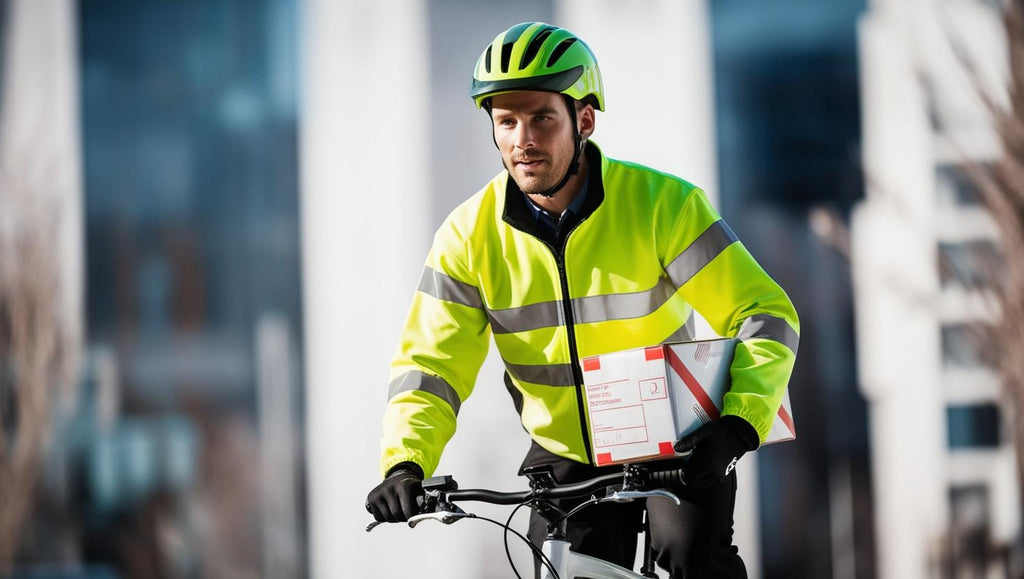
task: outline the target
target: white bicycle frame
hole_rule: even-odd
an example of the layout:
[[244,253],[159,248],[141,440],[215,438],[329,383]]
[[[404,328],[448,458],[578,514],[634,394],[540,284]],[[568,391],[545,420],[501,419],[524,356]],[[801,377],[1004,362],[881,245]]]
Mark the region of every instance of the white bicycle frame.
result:
[[[551,563],[557,574],[557,579],[577,579],[583,577],[590,579],[644,579],[644,576],[611,563],[572,551],[568,541],[553,539],[548,539],[543,544],[542,551]],[[556,579],[548,568],[542,565],[542,579]]]

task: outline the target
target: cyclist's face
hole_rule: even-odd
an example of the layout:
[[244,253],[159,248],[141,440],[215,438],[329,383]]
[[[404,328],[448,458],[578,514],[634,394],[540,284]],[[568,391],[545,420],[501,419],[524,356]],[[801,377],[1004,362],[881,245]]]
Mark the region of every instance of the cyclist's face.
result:
[[[524,91],[498,95],[492,98],[492,118],[495,141],[500,151],[504,165],[521,190],[527,193],[541,193],[556,185],[565,174],[573,157],[573,135],[570,116],[566,101],[560,94],[534,91]],[[588,106],[579,111],[581,135],[585,138],[592,132],[593,120],[593,109]]]

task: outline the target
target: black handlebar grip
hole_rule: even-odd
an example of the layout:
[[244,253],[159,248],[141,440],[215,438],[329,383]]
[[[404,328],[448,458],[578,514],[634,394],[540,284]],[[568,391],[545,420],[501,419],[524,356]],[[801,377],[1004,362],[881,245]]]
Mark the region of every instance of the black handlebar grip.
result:
[[651,488],[675,487],[686,484],[683,468],[658,471],[652,471],[647,474],[648,487]]

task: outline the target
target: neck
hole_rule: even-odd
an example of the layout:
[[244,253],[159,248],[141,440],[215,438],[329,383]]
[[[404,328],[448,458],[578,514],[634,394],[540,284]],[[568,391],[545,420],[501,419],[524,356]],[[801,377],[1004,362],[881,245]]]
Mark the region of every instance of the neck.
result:
[[528,194],[529,198],[538,206],[555,215],[561,215],[569,206],[580,192],[588,170],[588,163],[585,155],[581,154],[580,158],[579,171],[567,181],[565,185],[553,195],[549,197],[536,194]]

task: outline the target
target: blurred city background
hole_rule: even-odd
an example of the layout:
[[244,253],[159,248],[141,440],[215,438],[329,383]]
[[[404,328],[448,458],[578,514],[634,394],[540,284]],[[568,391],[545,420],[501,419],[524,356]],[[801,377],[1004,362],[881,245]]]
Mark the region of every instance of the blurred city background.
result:
[[[1024,323],[1024,100],[1024,25],[1015,0],[407,0],[396,2],[341,0],[0,0],[0,576],[37,579],[368,577],[510,578],[499,529],[468,520],[452,527],[390,525],[366,534],[365,493],[379,481],[377,454],[390,358],[434,230],[449,212],[501,169],[486,117],[467,96],[472,67],[484,45],[517,21],[545,21],[569,28],[586,40],[601,63],[608,103],[593,135],[606,154],[672,172],[703,187],[759,262],[788,292],[801,316],[801,346],[790,389],[798,439],[750,454],[741,461],[735,537],[753,579],[1024,578],[1021,482]],[[437,473],[454,475],[463,487],[524,488],[515,472],[529,443],[501,381],[501,362],[492,351]],[[523,574],[529,567],[527,551],[511,545]]]

